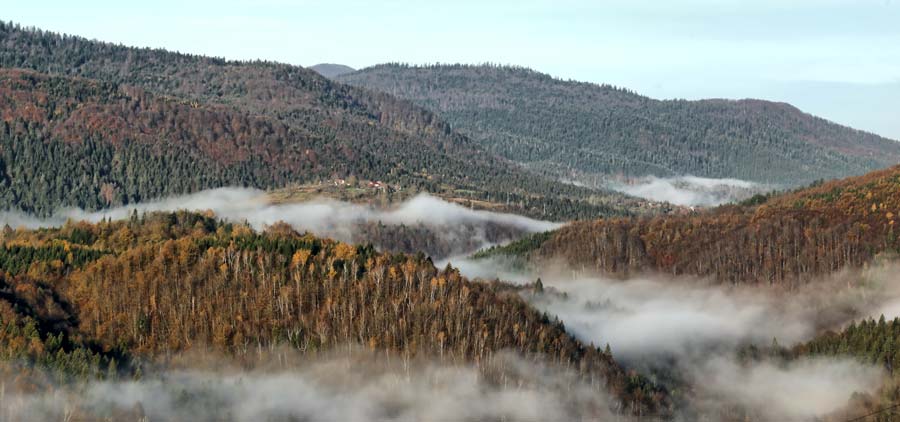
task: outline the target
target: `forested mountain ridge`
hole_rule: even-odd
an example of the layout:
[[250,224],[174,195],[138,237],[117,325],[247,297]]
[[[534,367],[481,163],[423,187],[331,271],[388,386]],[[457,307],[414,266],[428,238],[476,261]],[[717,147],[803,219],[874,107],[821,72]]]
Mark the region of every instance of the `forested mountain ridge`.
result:
[[515,249],[501,248],[489,252],[495,254],[528,255],[533,262],[561,257],[574,266],[615,275],[651,272],[708,277],[729,283],[794,283],[833,273],[844,268],[860,267],[882,253],[889,253],[900,250],[900,244],[895,227],[900,216],[900,165],[862,176],[829,182],[813,187],[757,200],[760,204],[729,205],[705,211],[679,215],[636,218],[616,218],[572,223],[546,235],[536,235],[513,244]]
[[386,63],[334,78],[339,81],[380,91],[407,99],[441,114],[456,129],[466,134],[490,151],[534,169],[565,177],[584,175],[668,176],[689,174],[702,177],[733,178],[790,186],[801,186],[815,180],[837,178],[860,174],[900,163],[900,143],[871,134],[838,125],[802,112],[787,104],[756,100],[658,101],[612,86],[561,80],[526,68],[497,66],[451,65],[413,66]]
[[[0,94],[2,98],[4,149],[8,189],[5,202],[25,210],[45,213],[60,205],[39,200],[67,194],[62,203],[95,208],[152,199],[157,197],[212,187],[217,183],[239,185],[278,186],[301,177],[330,177],[334,174],[348,174],[356,171],[389,172],[389,165],[367,166],[371,151],[353,151],[336,142],[330,142],[263,115],[252,115],[224,106],[205,106],[178,98],[158,97],[144,90],[81,78],[54,77],[30,71],[2,69],[0,73]],[[66,189],[61,192],[45,192],[61,183],[44,183],[52,177],[64,180],[78,177],[78,171],[90,166],[107,167],[89,170],[89,175],[103,182],[99,185],[77,186],[82,189],[93,188],[98,192],[82,192],[78,189]],[[73,153],[89,154],[100,149],[108,159],[87,159],[65,165],[66,154],[45,153],[45,149],[54,148]],[[155,172],[146,169],[159,160],[170,160]],[[147,161],[129,158],[140,153]],[[92,204],[80,198],[95,199]]]
[[350,343],[373,350],[462,362],[481,362],[507,349],[577,371],[601,392],[608,389],[632,413],[669,412],[667,394],[635,373],[626,373],[605,350],[579,342],[559,323],[530,307],[519,295],[498,285],[470,282],[450,267],[440,271],[424,256],[376,253],[371,246],[347,244],[295,233],[288,225],[276,225],[261,233],[239,224],[223,223],[204,215],[180,212],[133,215],[130,220],[95,223],[71,223],[59,229],[4,231],[0,234],[0,316],[7,329],[0,330],[1,360],[78,377],[103,377],[123,372],[130,377],[134,361],[151,360],[191,350],[215,350],[238,356],[286,345],[303,353],[324,351]]
[[[584,218],[618,211],[590,199],[596,192],[538,177],[486,152],[430,112],[402,100],[329,81],[313,71],[301,67],[265,62],[239,62],[103,43],[0,23],[0,67],[6,69],[7,100],[0,104],[5,121],[12,129],[3,134],[3,166],[8,180],[11,168],[25,165],[8,155],[15,148],[29,150],[34,159],[27,165],[45,165],[40,170],[23,168],[17,174],[40,175],[38,183],[54,182],[35,193],[23,188],[7,195],[2,206],[46,214],[61,206],[97,207],[204,188],[232,184],[268,188],[331,178],[352,176],[395,183],[409,188],[516,204],[522,209],[544,213],[546,219]],[[76,106],[83,92],[103,118],[96,119]],[[53,111],[61,103],[66,115],[27,116],[31,107]],[[54,90],[30,96],[23,91],[46,88]],[[14,79],[36,79],[31,88]],[[14,72],[10,69],[29,69],[45,75]],[[33,128],[24,123],[30,119],[44,121]],[[164,137],[141,132],[149,129],[169,135]],[[114,114],[131,113],[131,120]],[[111,195],[110,190],[129,193]],[[66,139],[56,137],[65,131]]]

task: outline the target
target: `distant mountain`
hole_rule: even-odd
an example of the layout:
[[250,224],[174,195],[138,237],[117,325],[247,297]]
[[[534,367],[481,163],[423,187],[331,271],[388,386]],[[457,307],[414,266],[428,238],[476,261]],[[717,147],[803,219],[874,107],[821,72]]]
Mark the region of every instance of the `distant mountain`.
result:
[[457,130],[469,136],[490,151],[536,170],[567,178],[590,180],[596,175],[667,176],[688,174],[716,178],[733,178],[791,186],[801,186],[819,179],[829,179],[861,174],[900,162],[900,143],[871,134],[838,125],[802,112],[788,104],[754,100],[658,101],[612,86],[562,80],[524,68],[488,66],[442,65],[418,67],[388,63],[337,77],[339,81],[405,98],[439,113]]
[[349,73],[355,72],[356,70],[348,66],[343,65],[339,64],[321,63],[308,68],[314,71],[327,78],[332,78]]
[[618,213],[594,197],[598,192],[539,177],[489,153],[425,109],[390,96],[336,83],[304,68],[268,62],[239,62],[103,43],[0,23],[0,172],[0,209],[16,208],[45,215],[62,206],[97,208],[226,185],[278,188],[293,184],[353,176],[401,185],[406,191],[417,190],[511,205],[523,213],[554,220]]

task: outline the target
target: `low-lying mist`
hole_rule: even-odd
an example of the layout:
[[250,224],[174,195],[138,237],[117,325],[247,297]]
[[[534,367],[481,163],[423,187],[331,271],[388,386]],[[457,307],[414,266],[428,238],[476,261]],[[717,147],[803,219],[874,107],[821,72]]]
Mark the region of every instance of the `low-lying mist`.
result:
[[373,243],[378,248],[400,252],[423,252],[436,258],[468,253],[489,245],[509,241],[528,233],[551,230],[560,224],[536,220],[516,215],[469,209],[427,194],[420,194],[396,206],[382,209],[371,205],[352,203],[323,198],[303,202],[276,204],[270,203],[264,191],[244,188],[220,188],[192,194],[94,212],[88,212],[78,209],[62,209],[49,218],[39,218],[18,212],[0,212],[0,225],[7,224],[14,228],[20,227],[31,228],[60,226],[68,220],[96,222],[106,219],[118,220],[127,218],[134,212],[172,211],[179,210],[214,212],[217,217],[236,222],[247,222],[258,230],[280,221],[286,222],[299,231],[307,231],[317,235],[355,243]]
[[683,176],[666,178],[649,177],[631,179],[624,182],[612,182],[608,184],[608,188],[636,197],[683,206],[712,206],[744,200],[756,194],[771,190],[768,186],[737,179],[722,179],[704,178],[692,176]]
[[[512,354],[500,354],[479,367],[418,359],[409,360],[365,352],[310,358],[288,351],[294,364],[252,369],[227,365],[211,369],[165,370],[151,373],[138,381],[95,381],[36,392],[14,390],[12,382],[4,382],[6,393],[0,396],[0,418],[7,420],[98,420],[229,421],[313,420],[320,421],[465,421],[613,420],[614,412],[604,391],[584,384],[574,375],[561,368],[552,368]],[[266,356],[273,362],[277,356]]]
[[772,421],[778,420],[791,421],[816,420],[824,415],[839,411],[846,406],[853,393],[871,393],[877,390],[883,376],[881,369],[847,358],[805,358],[781,364],[765,361],[759,361],[741,364],[734,360],[719,356],[712,356],[705,363],[694,363],[691,374],[699,394],[694,406],[706,413],[723,412],[723,408],[730,405],[738,405],[755,415],[755,420]]
[[704,280],[652,276],[615,280],[571,270],[563,265],[548,265],[537,272],[510,269],[503,260],[457,260],[454,264],[467,276],[488,279],[497,278],[524,286],[541,278],[543,293],[523,288],[522,296],[536,307],[561,320],[568,331],[583,341],[601,346],[608,344],[617,360],[652,375],[670,387],[693,385],[691,400],[699,413],[715,415],[732,405],[748,408],[765,420],[803,420],[827,414],[845,406],[854,392],[873,392],[881,383],[881,370],[846,359],[828,358],[796,359],[786,363],[742,358],[739,352],[751,346],[764,350],[777,342],[781,346],[790,346],[808,340],[827,329],[839,329],[853,319],[867,316],[886,305],[900,303],[900,287],[891,281],[897,266],[889,263],[862,271],[842,273],[791,291],[769,286],[737,286],[714,284]]
[[538,271],[510,267],[503,258],[479,259],[457,259],[450,262],[466,276],[478,279],[498,279],[521,285],[529,284],[540,278],[547,289],[545,294],[526,297],[537,307],[560,317],[570,331],[581,337],[599,344],[610,343],[619,356],[643,357],[647,355],[690,352],[693,347],[705,350],[712,346],[734,347],[746,344],[769,345],[775,338],[783,345],[795,344],[827,329],[838,329],[855,318],[871,316],[875,310],[900,309],[900,288],[892,280],[899,264],[886,262],[858,271],[845,271],[792,290],[755,284],[744,286],[725,285],[704,280],[649,275],[621,280],[575,271],[562,264],[548,264]]

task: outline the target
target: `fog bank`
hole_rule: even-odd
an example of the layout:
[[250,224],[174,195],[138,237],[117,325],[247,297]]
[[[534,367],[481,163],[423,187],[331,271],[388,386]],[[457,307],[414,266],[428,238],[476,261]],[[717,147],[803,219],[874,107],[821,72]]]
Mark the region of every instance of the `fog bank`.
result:
[[770,343],[773,337],[789,344],[811,336],[815,328],[806,312],[813,312],[799,303],[775,303],[764,295],[677,283],[638,279],[621,282],[594,278],[568,281],[564,283],[544,282],[560,291],[562,295],[546,294],[532,298],[531,302],[540,309],[557,316],[564,321],[568,330],[582,339],[610,344],[619,356],[635,359],[694,353],[711,348],[732,348],[743,343]]
[[874,393],[884,376],[881,370],[872,366],[863,365],[849,358],[806,358],[779,365],[766,361],[740,364],[731,359],[714,357],[707,362],[694,368],[695,385],[703,391],[704,402],[696,405],[716,409],[730,404],[742,406],[758,416],[758,420],[814,420],[818,417],[841,410],[853,393]]
[[246,221],[257,230],[280,221],[286,222],[299,231],[356,243],[371,242],[382,248],[410,252],[421,250],[427,254],[440,257],[471,252],[492,244],[506,242],[528,233],[551,230],[561,226],[557,223],[541,221],[517,215],[470,209],[427,194],[420,194],[396,206],[383,209],[369,205],[345,202],[322,198],[304,202],[275,204],[269,202],[264,191],[244,188],[221,188],[181,196],[94,212],[88,212],[78,209],[62,209],[46,220],[17,212],[0,212],[0,226],[7,224],[14,228],[19,227],[32,228],[60,226],[68,220],[96,222],[106,219],[118,220],[127,218],[134,213],[183,210],[194,211],[213,211],[217,217],[236,222]]
[[134,420],[225,421],[309,420],[322,421],[468,421],[609,420],[613,417],[606,394],[579,382],[573,375],[560,368],[552,368],[508,354],[502,354],[483,364],[485,368],[455,364],[355,356],[303,359],[299,366],[276,371],[234,369],[165,371],[149,375],[141,381],[93,382],[42,393],[8,392],[0,398],[0,416],[8,420],[57,420],[106,418]]
[[692,176],[683,176],[667,178],[659,178],[652,176],[628,180],[624,182],[613,182],[608,184],[608,188],[633,196],[659,202],[668,202],[675,205],[684,206],[713,206],[746,199],[757,193],[771,190],[770,187],[752,182],[736,179],[722,179],[704,178]]
[[772,345],[775,338],[782,347],[809,340],[826,329],[836,329],[885,305],[900,303],[900,288],[895,282],[896,266],[890,262],[861,271],[848,271],[792,291],[761,285],[739,286],[716,284],[696,279],[647,276],[623,280],[614,280],[573,270],[561,264],[547,264],[538,271],[521,270],[521,265],[510,267],[503,258],[484,260],[460,260],[453,263],[467,276],[489,279],[498,278],[526,286],[540,277],[544,288],[541,294],[525,288],[521,293],[524,299],[549,315],[560,319],[568,331],[586,343],[602,346],[608,343],[616,360],[650,375],[655,374],[671,387],[689,385],[692,411],[714,418],[742,409],[758,416],[755,420],[806,420],[842,409],[855,391],[873,393],[881,383],[881,368],[860,364],[848,358],[803,358],[783,363],[765,356],[760,360],[740,358],[738,351],[752,345],[764,349]]
[[896,284],[894,274],[900,269],[896,263],[883,262],[863,270],[848,270],[792,290],[760,285],[733,286],[685,277],[645,276],[619,280],[573,270],[562,263],[546,262],[540,270],[522,268],[519,262],[499,257],[479,260],[461,259],[449,261],[470,278],[497,279],[521,285],[530,284],[540,277],[546,292],[540,295],[528,294],[524,297],[536,307],[560,318],[570,332],[586,341],[611,345],[617,357],[625,359],[684,354],[713,348],[728,349],[749,344],[769,346],[774,338],[786,346],[809,339],[826,329],[839,329],[851,321],[884,311],[888,317],[900,316],[900,285]]

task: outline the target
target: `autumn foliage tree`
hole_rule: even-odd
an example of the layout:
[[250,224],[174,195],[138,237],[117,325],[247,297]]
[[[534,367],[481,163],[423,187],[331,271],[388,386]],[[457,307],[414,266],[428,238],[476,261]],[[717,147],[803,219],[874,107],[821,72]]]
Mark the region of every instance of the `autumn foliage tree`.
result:
[[[64,261],[65,270],[40,269],[25,275],[25,270],[46,259],[59,260],[54,254],[19,254],[15,265],[0,269],[12,272],[9,279],[35,288],[42,285],[61,309],[68,309],[69,318],[59,325],[44,324],[38,335],[44,342],[62,331],[91,345],[90,351],[103,358],[153,359],[192,350],[215,349],[239,356],[288,345],[302,352],[325,351],[344,346],[381,350],[407,357],[430,356],[450,362],[482,362],[507,349],[576,371],[596,389],[609,389],[636,413],[665,412],[669,405],[665,393],[645,379],[618,366],[610,353],[580,342],[566,332],[562,324],[529,306],[516,292],[501,285],[470,282],[451,266],[439,271],[425,255],[378,253],[371,246],[346,244],[294,232],[288,225],[276,224],[261,234],[239,224],[223,223],[203,215],[181,212],[152,214],[129,220],[94,224],[71,223],[59,229],[16,232],[5,244],[28,244],[37,251],[62,239],[78,238],[69,248],[95,251],[81,260]],[[29,350],[27,344],[16,348]]]
[[896,225],[900,211],[900,166],[862,176],[825,183],[818,186],[772,197],[758,205],[729,205],[703,212],[646,218],[606,219],[573,223],[555,232],[531,254],[535,258],[563,257],[575,266],[612,274],[625,275],[638,272],[660,272],[675,275],[707,276],[724,282],[737,283],[792,283],[831,273],[844,268],[862,266],[880,253],[895,251],[899,248]]

